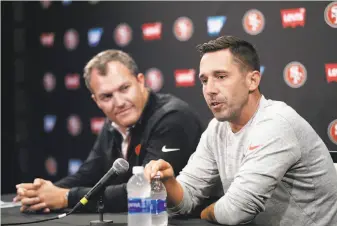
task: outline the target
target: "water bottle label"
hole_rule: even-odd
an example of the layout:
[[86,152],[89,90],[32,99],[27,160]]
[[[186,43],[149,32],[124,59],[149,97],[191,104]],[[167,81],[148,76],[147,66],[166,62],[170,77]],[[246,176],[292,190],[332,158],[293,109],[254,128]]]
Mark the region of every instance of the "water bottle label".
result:
[[151,205],[151,200],[149,199],[129,198],[128,201],[128,213],[131,214],[148,213],[150,213]]
[[167,208],[166,201],[167,200],[157,199],[153,199],[155,200],[151,200],[151,213],[154,214],[158,214],[162,212],[166,211],[166,206]]

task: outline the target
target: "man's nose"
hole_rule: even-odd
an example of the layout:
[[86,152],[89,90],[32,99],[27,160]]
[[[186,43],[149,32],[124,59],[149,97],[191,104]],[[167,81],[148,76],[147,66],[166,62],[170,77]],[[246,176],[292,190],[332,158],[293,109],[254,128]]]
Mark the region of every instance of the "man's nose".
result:
[[213,79],[208,79],[206,84],[205,86],[205,90],[206,94],[212,96],[218,93],[218,89]]
[[120,94],[115,94],[114,97],[114,103],[116,107],[121,107],[123,106],[125,102],[123,98]]

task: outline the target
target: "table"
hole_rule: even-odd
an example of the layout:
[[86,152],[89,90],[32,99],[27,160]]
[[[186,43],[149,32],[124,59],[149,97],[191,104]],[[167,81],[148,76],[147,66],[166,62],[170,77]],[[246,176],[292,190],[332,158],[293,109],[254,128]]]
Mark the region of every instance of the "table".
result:
[[[90,225],[90,221],[97,220],[99,219],[99,215],[96,213],[75,213],[60,219],[39,223],[29,224],[26,225],[39,226],[63,226],[72,225],[83,226]],[[1,223],[12,223],[33,221],[38,220],[50,218],[58,215],[62,213],[36,214],[25,214],[20,212],[18,207],[14,207],[12,208],[7,208],[1,209]],[[200,219],[194,218],[188,218],[176,217],[169,220],[169,226],[213,226],[217,225]],[[114,226],[127,226],[127,213],[114,214],[108,213],[104,213],[104,220],[114,220]],[[2,201],[11,201],[14,195],[2,195],[1,198]],[[256,226],[256,224],[245,224],[245,226]]]

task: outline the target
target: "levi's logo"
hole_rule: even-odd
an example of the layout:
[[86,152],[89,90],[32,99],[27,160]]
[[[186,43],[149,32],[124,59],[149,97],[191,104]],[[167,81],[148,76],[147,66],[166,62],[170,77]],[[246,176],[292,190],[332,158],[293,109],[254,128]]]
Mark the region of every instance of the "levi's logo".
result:
[[80,75],[78,74],[67,74],[65,77],[65,85],[67,89],[72,90],[79,88],[80,84]]
[[325,64],[326,78],[328,83],[333,82],[337,82],[337,63],[332,63],[334,64]]
[[281,10],[282,24],[284,29],[285,28],[290,27],[295,28],[296,26],[300,26],[304,27],[305,23],[305,16],[306,9],[304,8],[296,8],[294,9],[287,9]]
[[174,71],[175,75],[175,79],[177,88],[178,87],[190,87],[195,85],[195,70],[193,69],[178,69]]
[[42,33],[40,37],[40,41],[42,46],[48,47],[52,47],[54,43],[54,40],[55,34],[52,32],[48,33]]
[[160,22],[156,22],[154,23],[150,23],[144,24],[142,25],[143,39],[146,40],[154,40],[161,39],[162,27],[162,23]]
[[100,132],[104,125],[105,118],[103,117],[93,117],[95,118],[91,118],[90,122],[92,134],[93,133],[97,135]]

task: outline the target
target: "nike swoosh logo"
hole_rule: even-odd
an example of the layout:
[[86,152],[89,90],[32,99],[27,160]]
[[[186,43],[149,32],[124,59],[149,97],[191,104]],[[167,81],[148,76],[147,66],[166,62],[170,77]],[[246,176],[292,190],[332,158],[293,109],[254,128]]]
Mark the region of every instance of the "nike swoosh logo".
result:
[[162,152],[168,152],[177,151],[181,149],[172,149],[166,148],[166,145],[162,147]]
[[261,146],[262,145],[257,145],[255,146],[251,146],[250,145],[249,150],[253,150]]

